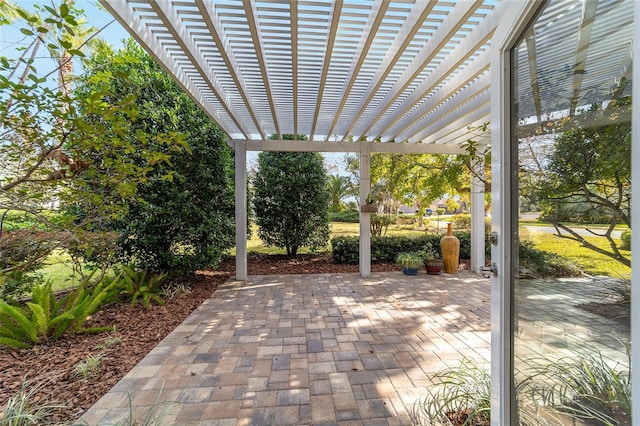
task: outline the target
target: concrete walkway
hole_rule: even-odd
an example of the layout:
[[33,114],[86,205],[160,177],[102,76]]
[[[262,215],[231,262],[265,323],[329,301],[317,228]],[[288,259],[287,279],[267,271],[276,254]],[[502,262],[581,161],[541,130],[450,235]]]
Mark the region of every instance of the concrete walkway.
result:
[[486,364],[490,356],[489,281],[466,271],[455,275],[409,277],[394,273],[377,273],[366,279],[356,274],[340,274],[253,277],[247,282],[226,282],[81,418],[80,422],[91,425],[113,424],[129,416],[130,404],[135,415],[143,417],[151,412],[162,415],[162,424],[256,425],[312,424],[379,425],[409,424],[409,410],[430,384],[429,375],[448,366],[458,366],[463,357],[474,358]]
[[[250,425],[410,425],[409,415],[416,400],[426,394],[433,372],[459,365],[463,357],[488,367],[490,355],[490,281],[465,270],[453,275],[408,277],[399,272],[377,273],[366,279],[354,274],[256,276],[245,282],[230,281],[224,284],[84,415],[79,422],[91,425],[130,424],[130,409],[136,419],[155,414],[162,421],[151,424]],[[622,341],[629,338],[630,328],[579,308],[578,304],[601,300],[602,279],[581,278],[561,280],[520,280],[517,293],[516,370],[526,376],[529,366],[539,355],[565,357],[577,349],[599,350],[614,364],[626,362]]]

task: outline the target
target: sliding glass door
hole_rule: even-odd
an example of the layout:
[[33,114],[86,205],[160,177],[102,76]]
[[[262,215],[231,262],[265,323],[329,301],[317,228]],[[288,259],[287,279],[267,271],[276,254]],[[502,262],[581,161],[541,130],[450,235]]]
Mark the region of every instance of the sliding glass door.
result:
[[512,133],[511,146],[512,164],[517,164],[517,200],[511,220],[517,236],[511,243],[515,260],[513,269],[513,362],[519,424],[569,424],[576,419],[589,424],[631,424],[631,396],[629,348],[630,332],[631,262],[631,141],[633,1],[598,1],[552,0],[543,6],[512,52]]

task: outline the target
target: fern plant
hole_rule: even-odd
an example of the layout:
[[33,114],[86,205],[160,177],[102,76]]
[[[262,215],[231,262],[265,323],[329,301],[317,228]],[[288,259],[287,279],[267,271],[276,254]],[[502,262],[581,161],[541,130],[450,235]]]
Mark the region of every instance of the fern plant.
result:
[[112,327],[105,327],[86,329],[82,327],[88,316],[96,312],[104,302],[108,300],[112,295],[114,284],[100,278],[94,283],[90,283],[95,272],[87,277],[80,286],[59,300],[53,291],[51,282],[34,287],[31,301],[27,302],[24,306],[12,305],[0,299],[0,345],[22,348],[28,348],[49,339],[57,339],[66,333],[89,332],[99,332],[112,329]]
[[126,265],[121,268],[121,275],[116,279],[114,283],[119,294],[130,297],[130,306],[133,307],[139,299],[145,308],[149,308],[151,300],[159,305],[163,305],[164,301],[158,294],[162,283],[169,277],[166,273],[155,275],[149,272],[147,268],[140,270],[131,265],[127,266]]

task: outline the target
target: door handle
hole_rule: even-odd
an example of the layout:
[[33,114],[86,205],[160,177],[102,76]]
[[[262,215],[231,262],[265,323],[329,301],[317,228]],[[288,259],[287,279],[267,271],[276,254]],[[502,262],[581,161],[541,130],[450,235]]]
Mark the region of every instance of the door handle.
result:
[[498,268],[495,262],[489,267],[483,267],[482,270],[482,276],[485,278],[490,278],[492,274],[494,276],[492,277],[497,277],[498,273]]

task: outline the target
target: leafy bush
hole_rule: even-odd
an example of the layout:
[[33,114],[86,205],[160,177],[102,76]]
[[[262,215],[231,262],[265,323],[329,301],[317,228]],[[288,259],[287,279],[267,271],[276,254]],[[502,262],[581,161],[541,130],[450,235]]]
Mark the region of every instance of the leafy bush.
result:
[[15,270],[0,274],[0,300],[8,301],[16,299],[31,291],[34,286],[42,283],[42,274],[35,272],[24,272],[20,270]]
[[40,228],[42,224],[34,218],[34,216],[25,212],[10,210],[0,215],[2,219],[2,227],[3,231],[12,231],[26,229],[31,229]]
[[[80,86],[79,93],[89,97],[100,91],[108,93],[109,100],[124,100],[136,93],[136,120],[129,120],[128,125],[99,138],[105,140],[123,135],[132,144],[127,155],[127,164],[144,165],[146,155],[153,152],[154,164],[145,170],[144,181],[137,187],[130,187],[131,195],[122,198],[121,214],[109,227],[123,236],[119,241],[125,262],[136,261],[158,271],[169,271],[173,273],[190,272],[202,268],[215,266],[221,261],[225,251],[234,245],[233,151],[226,145],[224,133],[137,44],[128,41],[123,48],[116,52],[104,50],[88,59],[86,77],[89,83]],[[104,182],[97,182],[96,192],[111,190]],[[97,152],[95,163],[103,163],[102,152]],[[118,74],[127,75],[127,79],[104,78]],[[126,188],[129,181],[117,183]],[[104,120],[100,115],[95,121]]]
[[455,229],[463,229],[467,230],[471,229],[471,215],[469,214],[458,214],[451,217],[450,222],[452,223],[452,227]]
[[[532,241],[521,241],[519,249],[519,257],[521,272],[525,272],[526,275],[532,275],[538,277],[569,277],[580,276],[584,273],[568,259],[560,255],[537,249]],[[524,267],[527,271],[522,271]]]
[[329,213],[329,221],[333,222],[359,223],[359,217],[360,213],[356,210],[345,209],[339,212]]
[[74,259],[81,258],[84,262],[85,266],[91,268],[106,267],[114,264],[121,260],[121,253],[118,244],[120,236],[117,232],[101,231],[79,231],[79,239],[65,244],[64,247]]
[[58,301],[53,291],[51,282],[34,287],[32,300],[24,306],[11,305],[4,301],[0,301],[0,344],[11,347],[28,348],[49,339],[57,339],[66,333],[103,331],[111,328],[86,329],[82,327],[88,316],[96,312],[104,302],[111,300],[113,296],[113,284],[101,278],[94,283],[90,283],[92,273],[83,284]]
[[451,424],[482,425],[490,423],[491,394],[491,378],[488,370],[464,360],[459,367],[441,371],[434,375],[435,386],[429,388],[428,395],[419,399],[414,405],[410,415],[413,425],[440,425]]
[[3,254],[0,257],[0,270],[7,269],[19,264],[28,263],[28,266],[19,268],[24,271],[36,269],[40,266],[44,258],[57,244],[57,238],[53,233],[45,232],[34,229],[24,229],[19,231],[4,232],[0,241],[0,252]]
[[370,231],[372,236],[381,236],[385,234],[389,225],[393,223],[395,219],[388,215],[382,215],[372,214],[370,220]]
[[627,229],[621,233],[621,242],[620,249],[627,250],[631,250],[631,229]]
[[160,274],[153,274],[149,273],[148,269],[137,269],[132,265],[128,266],[122,266],[120,274],[113,279],[113,283],[115,290],[119,295],[123,295],[130,299],[130,306],[133,307],[139,299],[145,308],[149,308],[151,300],[160,305],[165,304],[158,294],[160,290],[160,286],[166,279],[168,275],[166,273]]
[[398,225],[413,225],[417,224],[418,220],[416,216],[410,215],[398,215],[396,221],[395,219],[395,223]]
[[[451,221],[453,229],[464,230],[471,230],[471,214],[458,214],[451,217]],[[485,216],[484,221],[484,230],[485,234],[490,234],[491,230],[491,219]]]
[[545,204],[548,204],[541,213],[539,220],[543,222],[562,222],[586,224],[602,223],[604,224],[612,222],[612,216],[596,205],[591,204],[588,202],[578,202],[579,198],[573,198],[560,202],[556,200],[552,201],[546,201]]

